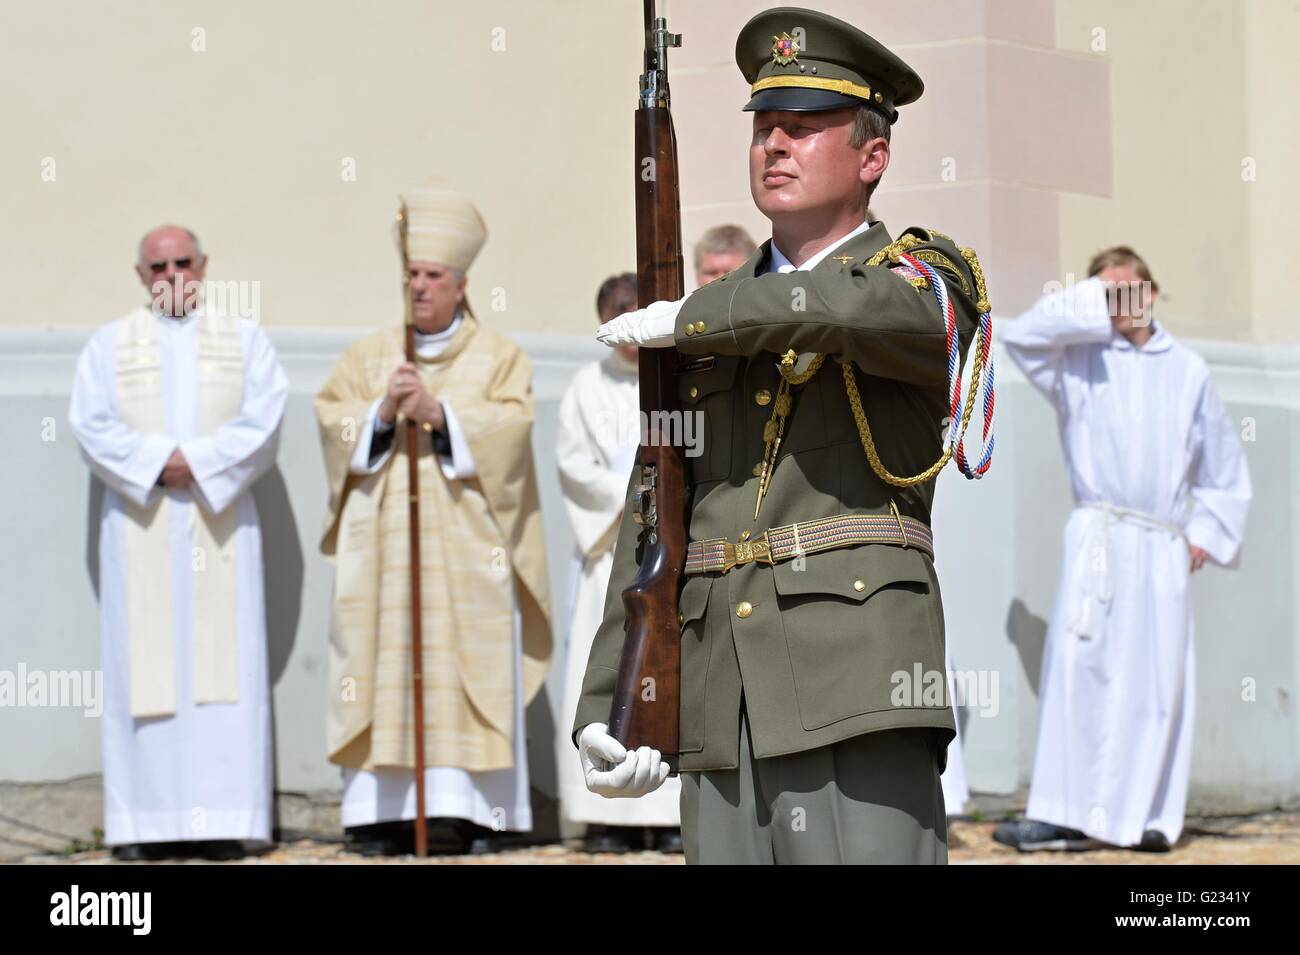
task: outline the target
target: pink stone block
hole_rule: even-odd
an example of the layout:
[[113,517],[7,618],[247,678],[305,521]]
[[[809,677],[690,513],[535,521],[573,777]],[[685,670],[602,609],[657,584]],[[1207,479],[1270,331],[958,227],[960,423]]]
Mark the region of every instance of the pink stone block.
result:
[[1106,196],[1113,190],[1109,65],[1103,60],[1003,44],[990,46],[988,77],[989,124],[996,134],[990,137],[990,166],[997,178],[1058,190]]
[[1059,277],[1059,213],[1057,196],[1047,192],[1004,184],[973,183],[891,192],[884,187],[871,203],[874,214],[884,221],[895,238],[907,227],[916,224],[950,235],[959,246],[975,248],[988,283],[988,293],[997,317],[1011,317],[1020,313],[1042,294],[1043,283]]
[[955,175],[957,181],[988,178],[995,173],[990,169],[988,88],[987,79],[989,48],[983,42],[917,49],[912,57],[912,65],[927,82],[926,92],[916,103],[902,108],[891,137],[891,164],[885,179],[893,185],[938,185],[952,180],[944,177]]
[[1112,172],[1109,66],[1104,61],[996,42],[917,49],[913,64],[928,81],[927,93],[917,103],[904,108],[894,131],[888,181],[896,185],[926,185],[984,179],[1094,195],[1110,195]]
[[705,67],[728,66],[739,80],[740,75],[734,60],[736,38],[744,24],[755,14],[776,5],[758,0],[710,0],[704,3],[697,0],[672,0],[666,5],[669,30],[683,35],[683,46],[669,53],[670,77],[675,68],[691,69]]
[[1055,6],[1053,0],[988,0],[985,4],[985,22],[986,36],[1000,40],[1013,41],[1055,49]]
[[723,202],[748,202],[750,198],[748,183],[748,149],[752,128],[752,115],[741,110],[748,97],[748,89],[735,69],[711,68],[682,75],[672,82],[673,112],[679,151],[681,201],[684,206]]

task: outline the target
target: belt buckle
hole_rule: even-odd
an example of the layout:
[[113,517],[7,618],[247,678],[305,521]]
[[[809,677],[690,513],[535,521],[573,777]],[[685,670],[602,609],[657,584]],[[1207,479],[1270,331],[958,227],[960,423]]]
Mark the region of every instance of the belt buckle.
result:
[[769,565],[773,564],[769,539],[766,529],[759,537],[752,540],[739,542],[733,545],[728,541],[729,554],[732,558],[734,566],[754,562],[764,563]]

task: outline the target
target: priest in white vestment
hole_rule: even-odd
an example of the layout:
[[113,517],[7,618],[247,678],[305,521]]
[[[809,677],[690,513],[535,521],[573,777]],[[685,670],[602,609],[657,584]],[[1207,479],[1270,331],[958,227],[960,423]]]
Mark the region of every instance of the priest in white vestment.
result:
[[434,848],[492,851],[498,833],[533,828],[523,711],[544,682],[550,654],[549,599],[538,495],[530,442],[533,413],[530,363],[520,347],[478,321],[465,299],[466,272],[486,238],[486,228],[472,203],[437,178],[405,193],[416,363],[405,362],[403,325],[394,324],[361,340],[344,354],[315,401],[332,497],[322,549],[336,564],[332,635],[329,758],[343,767],[342,821],[366,855],[409,852],[416,801],[412,700],[408,461],[404,418],[421,424],[419,460],[425,788],[425,816],[438,821],[429,837]]
[[[566,511],[575,539],[563,703],[558,726],[572,726],[593,639],[602,617],[625,490],[639,444],[640,405],[636,346],[623,346],[579,369],[560,401],[557,437],[557,462]],[[561,813],[568,822],[587,825],[586,849],[592,852],[622,852],[643,847],[641,827],[653,827],[653,845],[662,851],[680,851],[680,781],[672,776],[658,789],[638,799],[609,799],[588,791],[579,762],[572,758],[573,742],[563,730],[556,741]],[[637,307],[636,275],[625,273],[604,281],[597,297],[597,312],[603,322]]]
[[1207,561],[1227,567],[1237,564],[1252,490],[1239,432],[1210,381],[1206,362],[1149,317],[1156,287],[1145,264],[1130,248],[1118,246],[1095,258],[1086,281],[1043,297],[1030,311],[1004,327],[1002,340],[1018,366],[1055,407],[1076,506],[1065,527],[1062,567],[1041,670],[1039,735],[1026,821],[1001,826],[994,838],[1023,850],[1085,847],[1099,843],[1166,852],[1182,832],[1190,769],[1196,689],[1190,575]]
[[273,464],[288,385],[271,343],[256,322],[221,311],[201,294],[206,261],[192,232],[169,225],[150,232],[141,243],[137,272],[154,300],[95,332],[79,357],[68,417],[85,457],[105,488],[99,520],[99,583],[104,704],[101,728],[106,840],[120,860],[191,854],[230,859],[243,854],[242,842],[271,839],[272,743],[261,537],[251,486]]

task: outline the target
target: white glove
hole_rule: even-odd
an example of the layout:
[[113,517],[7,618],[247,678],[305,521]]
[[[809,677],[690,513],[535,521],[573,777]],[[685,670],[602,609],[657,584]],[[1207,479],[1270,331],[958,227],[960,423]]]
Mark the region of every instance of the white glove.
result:
[[607,723],[592,723],[584,727],[577,738],[583,777],[589,791],[609,798],[638,797],[652,792],[661,786],[669,774],[669,767],[658,751],[645,746],[630,752],[608,733]]
[[596,337],[599,342],[611,347],[634,344],[645,347],[668,347],[673,345],[676,318],[686,298],[675,301],[663,301],[655,302],[645,308],[622,314],[599,326]]

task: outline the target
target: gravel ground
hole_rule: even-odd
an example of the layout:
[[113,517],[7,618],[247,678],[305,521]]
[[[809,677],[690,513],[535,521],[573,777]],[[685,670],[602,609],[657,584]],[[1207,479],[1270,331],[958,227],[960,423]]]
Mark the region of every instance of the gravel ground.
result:
[[[1169,854],[1149,854],[1116,849],[1102,849],[1073,853],[1046,852],[1021,854],[991,841],[995,823],[960,819],[949,822],[950,863],[963,864],[1300,864],[1300,812],[1264,814],[1248,817],[1189,820],[1182,838]],[[674,865],[683,863],[683,856],[646,852],[617,855],[593,855],[582,852],[575,843],[523,846],[484,856],[435,856],[422,861],[412,857],[369,859],[348,853],[341,842],[302,839],[278,844],[237,864],[252,865],[285,864],[445,864],[500,865],[513,864],[563,864]],[[106,849],[63,855],[30,855],[21,861],[29,863],[114,864]]]

